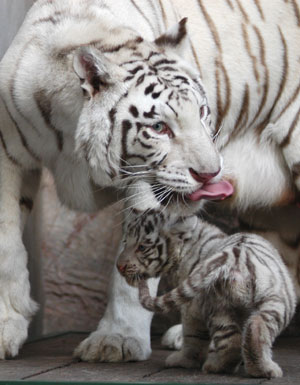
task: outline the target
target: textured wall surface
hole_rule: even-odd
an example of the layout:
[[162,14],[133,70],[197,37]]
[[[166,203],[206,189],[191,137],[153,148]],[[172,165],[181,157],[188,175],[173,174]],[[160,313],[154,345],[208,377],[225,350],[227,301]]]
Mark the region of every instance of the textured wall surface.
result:
[[108,285],[121,233],[121,205],[117,204],[94,214],[88,214],[73,212],[64,207],[58,202],[52,180],[49,174],[45,173],[42,185],[42,228],[41,237],[45,299],[44,316],[44,333],[66,330],[90,330],[95,328],[105,308]]

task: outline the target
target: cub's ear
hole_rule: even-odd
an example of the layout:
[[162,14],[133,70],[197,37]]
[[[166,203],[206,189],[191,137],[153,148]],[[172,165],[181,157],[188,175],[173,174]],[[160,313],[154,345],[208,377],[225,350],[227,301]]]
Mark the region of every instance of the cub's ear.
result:
[[157,46],[170,51],[170,50],[174,52],[178,55],[182,55],[187,48],[188,44],[188,38],[186,26],[187,18],[183,18],[180,22],[173,26],[167,31],[156,39],[154,42]]
[[81,81],[81,85],[82,89],[86,91],[90,97],[93,97],[103,89],[107,87],[113,83],[109,70],[110,67],[109,62],[100,51],[92,47],[87,46],[79,48],[75,53],[73,60],[73,67],[75,72]]

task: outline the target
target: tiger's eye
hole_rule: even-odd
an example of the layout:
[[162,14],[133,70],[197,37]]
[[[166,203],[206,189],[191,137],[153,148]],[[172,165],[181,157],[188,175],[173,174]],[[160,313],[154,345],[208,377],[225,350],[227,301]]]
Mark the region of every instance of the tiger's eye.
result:
[[151,127],[156,133],[163,135],[165,134],[169,136],[169,138],[174,138],[174,134],[170,127],[165,123],[163,122],[158,122],[149,127]]
[[159,133],[161,133],[166,130],[168,126],[163,122],[158,122],[152,125],[152,129]]

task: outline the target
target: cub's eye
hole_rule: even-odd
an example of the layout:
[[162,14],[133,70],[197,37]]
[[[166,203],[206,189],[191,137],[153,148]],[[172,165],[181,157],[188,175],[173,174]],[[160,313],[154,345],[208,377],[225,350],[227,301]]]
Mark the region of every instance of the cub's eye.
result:
[[142,252],[146,250],[146,247],[145,246],[141,244],[141,246],[140,244],[137,248],[137,252],[138,251]]
[[158,122],[154,124],[150,127],[157,133],[162,134],[166,134],[170,137],[174,137],[174,135],[172,131],[168,125],[166,123],[162,122]]

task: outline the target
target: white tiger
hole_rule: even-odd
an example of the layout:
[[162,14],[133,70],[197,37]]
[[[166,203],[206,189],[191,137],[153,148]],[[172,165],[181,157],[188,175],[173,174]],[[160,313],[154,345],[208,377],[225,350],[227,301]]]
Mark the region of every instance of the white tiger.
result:
[[[226,174],[235,186],[236,193],[232,202],[239,208],[272,206],[293,201],[298,181],[297,123],[300,115],[299,102],[300,85],[295,86],[300,64],[296,50],[300,35],[298,2],[278,0],[192,0],[187,3],[180,0],[37,0],[0,65],[1,122],[0,139],[2,148],[0,169],[1,275],[0,357],[15,356],[26,337],[28,323],[36,307],[30,298],[25,252],[21,238],[26,213],[31,209],[38,186],[41,166],[46,166],[53,172],[60,200],[70,207],[81,210],[96,210],[116,200],[116,188],[126,187],[132,180],[141,179],[152,186],[159,204],[184,211],[186,204],[192,212],[201,206],[201,198],[223,199],[232,193],[231,183],[221,180],[223,162],[212,141],[218,132],[217,145],[222,151],[227,170]],[[151,353],[149,331],[151,315],[139,307],[136,290],[129,288],[115,271],[107,310],[96,331],[80,345],[75,354],[86,360],[115,361],[146,359]],[[189,17],[190,40],[186,38],[185,17]],[[210,127],[207,97],[212,113]],[[167,28],[180,20],[179,24],[165,32]],[[205,86],[206,97],[198,72]]]

